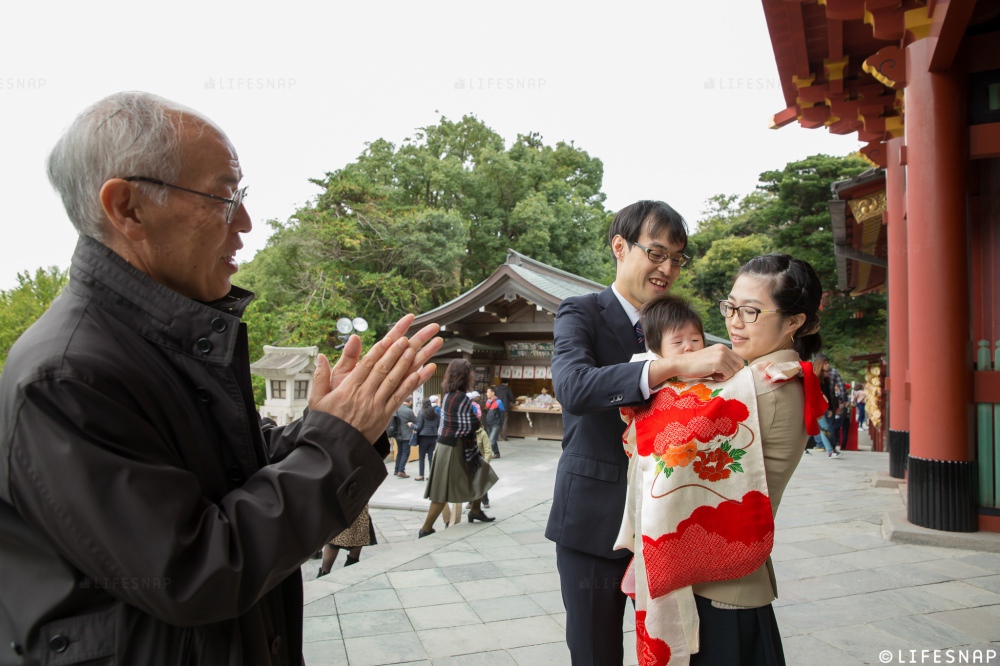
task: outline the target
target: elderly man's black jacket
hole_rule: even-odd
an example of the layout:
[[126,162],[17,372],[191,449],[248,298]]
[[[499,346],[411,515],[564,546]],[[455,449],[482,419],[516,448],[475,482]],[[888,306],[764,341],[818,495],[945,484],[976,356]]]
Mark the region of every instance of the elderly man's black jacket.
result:
[[315,411],[291,426],[272,430],[266,443],[252,401],[245,327],[238,319],[253,294],[236,288],[221,302],[208,305],[185,298],[140,273],[98,241],[82,237],[74,254],[69,285],[44,316],[14,345],[0,379],[0,664],[300,664],[302,635],[301,563],[327,540],[351,524],[385,476],[386,438],[376,448],[345,422]]

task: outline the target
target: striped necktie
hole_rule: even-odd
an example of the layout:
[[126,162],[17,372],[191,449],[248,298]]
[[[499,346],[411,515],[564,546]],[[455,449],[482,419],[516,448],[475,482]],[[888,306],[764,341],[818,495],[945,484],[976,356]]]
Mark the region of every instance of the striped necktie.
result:
[[634,329],[637,340],[640,346],[645,352],[645,337],[641,325],[640,321],[636,321],[634,325]]

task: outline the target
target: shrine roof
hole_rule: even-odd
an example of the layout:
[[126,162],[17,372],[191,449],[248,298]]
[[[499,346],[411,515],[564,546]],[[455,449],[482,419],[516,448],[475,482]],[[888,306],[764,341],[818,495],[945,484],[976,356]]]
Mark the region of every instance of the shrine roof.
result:
[[312,370],[319,350],[317,346],[303,347],[286,347],[264,346],[264,356],[251,364],[250,368],[253,374],[268,376],[293,376],[302,372]]
[[509,310],[517,301],[554,315],[559,305],[565,298],[595,292],[604,289],[603,285],[546,264],[509,249],[505,262],[491,276],[457,297],[417,317],[410,330],[431,322],[436,322],[444,326],[459,320],[479,319],[483,323],[497,320],[490,317],[501,317],[505,319],[512,314]]

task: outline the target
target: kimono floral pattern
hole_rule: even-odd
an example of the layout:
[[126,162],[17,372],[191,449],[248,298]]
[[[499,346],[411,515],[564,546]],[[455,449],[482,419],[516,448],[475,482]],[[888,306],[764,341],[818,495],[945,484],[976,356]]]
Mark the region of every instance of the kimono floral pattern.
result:
[[638,456],[652,456],[657,462],[657,471],[669,477],[677,467],[684,467],[693,463],[693,470],[701,480],[713,482],[729,478],[730,474],[744,472],[739,462],[745,453],[743,449],[733,447],[728,439],[709,449],[699,449],[699,443],[707,443],[720,438],[730,438],[736,434],[740,424],[749,417],[749,411],[743,402],[719,397],[721,389],[711,390],[703,382],[689,386],[675,382],[661,390],[648,408],[635,410],[634,423]]
[[628,503],[617,545],[632,548],[636,553],[628,575],[636,580],[630,591],[636,603],[637,654],[640,664],[687,664],[691,653],[698,651],[697,614],[689,621],[694,598],[690,587],[696,583],[740,578],[763,566],[773,546],[774,524],[764,469],[754,382],[749,368],[727,382],[672,382],[660,389],[648,405],[621,409],[627,423],[625,449],[630,455]]
[[670,663],[671,651],[669,646],[665,641],[649,636],[645,625],[646,611],[635,611],[637,641],[637,653],[639,666],[653,666]]

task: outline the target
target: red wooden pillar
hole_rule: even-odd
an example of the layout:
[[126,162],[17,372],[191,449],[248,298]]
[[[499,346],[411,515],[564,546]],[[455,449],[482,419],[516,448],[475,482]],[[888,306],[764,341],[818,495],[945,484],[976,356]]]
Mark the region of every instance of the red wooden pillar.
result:
[[935,72],[928,71],[936,39],[925,37],[906,46],[906,171],[909,328],[910,388],[910,455],[908,465],[908,519],[916,525],[951,531],[973,531],[977,530],[976,502],[976,470],[972,455],[971,346],[969,324],[966,200],[966,174],[968,161],[965,77],[957,71]]
[[886,176],[888,268],[888,330],[889,336],[888,387],[888,428],[890,460],[890,476],[904,479],[909,455],[910,407],[908,392],[909,376],[909,324],[906,198],[906,177],[903,156],[904,142],[901,137],[886,142],[888,157]]

